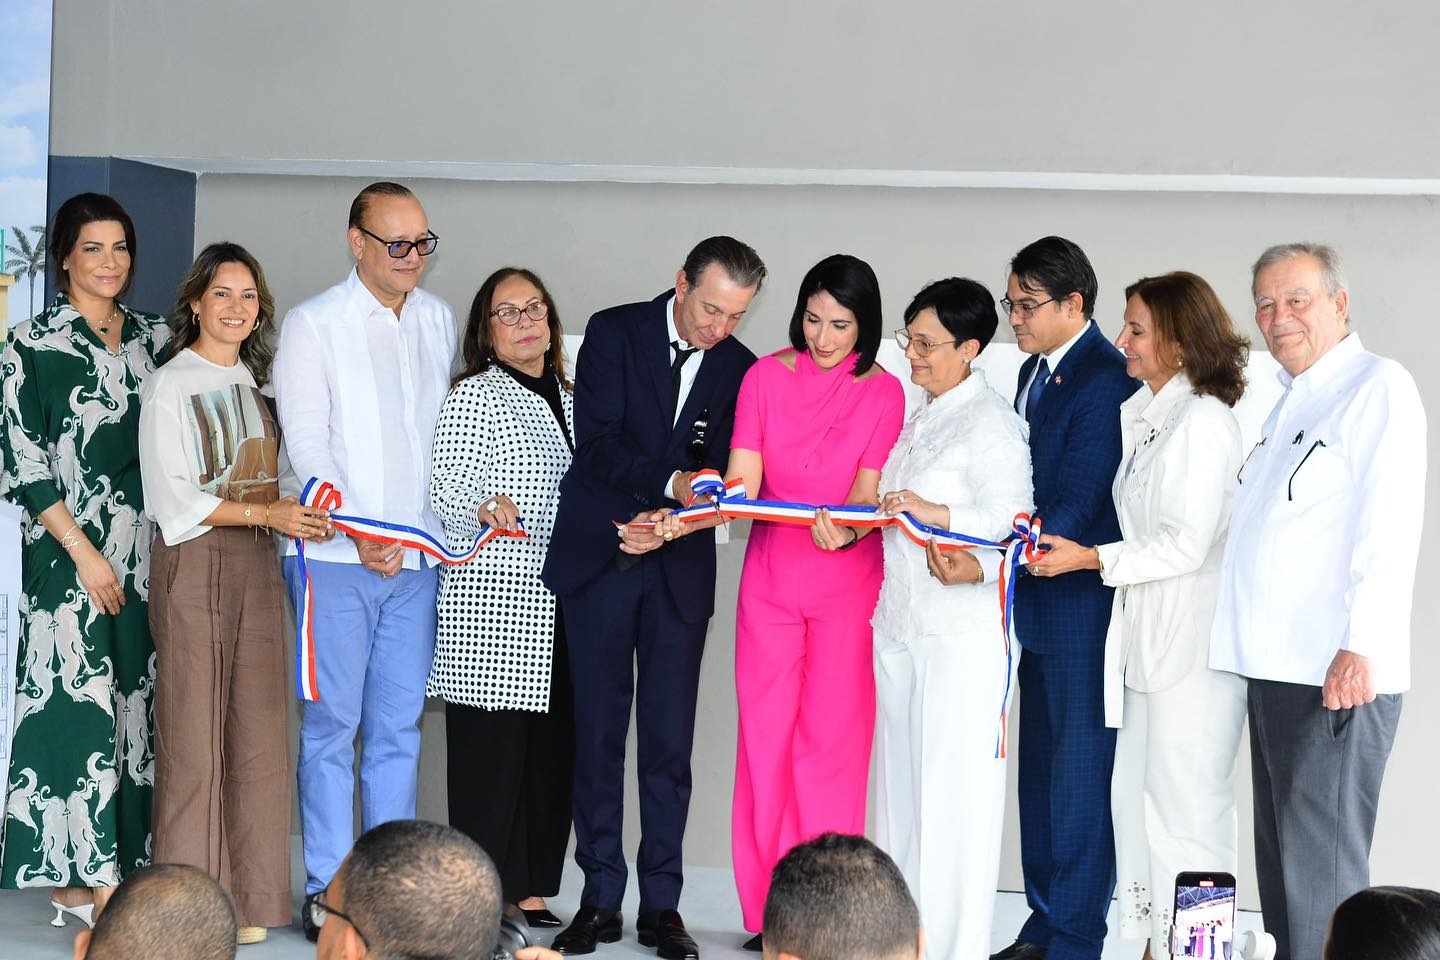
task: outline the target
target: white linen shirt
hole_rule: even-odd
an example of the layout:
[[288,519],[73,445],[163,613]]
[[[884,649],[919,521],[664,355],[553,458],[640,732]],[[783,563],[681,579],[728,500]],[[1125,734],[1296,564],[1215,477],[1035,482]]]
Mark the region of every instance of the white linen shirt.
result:
[[1400,364],[1365,351],[1357,334],[1351,333],[1298,376],[1278,375],[1285,389],[1240,472],[1211,643],[1210,666],[1253,678],[1321,686],[1336,652],[1343,649],[1368,657],[1375,692],[1390,695],[1408,690],[1412,596],[1423,514],[1426,465],[1426,417],[1414,380]]
[[[444,540],[443,526],[430,508],[429,488],[433,439],[438,416],[449,387],[458,337],[453,313],[445,301],[419,288],[407,295],[399,318],[366,288],[353,269],[345,281],[291,308],[281,326],[272,376],[282,434],[283,461],[289,462],[281,493],[296,494],[310,476],[332,481],[344,496],[343,513],[414,526]],[[360,563],[357,549],[339,533],[331,542],[307,544],[306,557],[327,562]],[[419,551],[406,550],[404,568],[420,569]],[[286,540],[286,554],[295,553],[294,542]]]
[[1176,373],[1156,394],[1146,385],[1120,405],[1122,456],[1112,489],[1123,540],[1098,546],[1104,583],[1116,588],[1104,654],[1104,696],[1106,726],[1119,727],[1123,722],[1124,687],[1147,693],[1164,690],[1183,680],[1197,665],[1204,669],[1236,476],[1242,457],[1241,431],[1233,411],[1214,396],[1197,396],[1185,372]]

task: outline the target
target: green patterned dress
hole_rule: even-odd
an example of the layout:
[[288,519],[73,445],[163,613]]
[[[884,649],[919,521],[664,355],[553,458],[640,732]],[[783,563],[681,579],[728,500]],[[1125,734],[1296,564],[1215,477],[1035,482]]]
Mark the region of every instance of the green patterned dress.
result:
[[[139,393],[169,332],[159,317],[125,309],[120,353],[112,354],[62,293],[48,309],[13,329],[0,360],[0,444],[5,455],[0,493],[24,507],[19,647],[16,670],[15,727],[0,845],[0,887],[116,885],[131,870],[149,863],[154,759],[151,732],[155,655],[147,624],[148,573],[153,524],[144,514],[138,451]],[[62,499],[87,537],[111,563],[127,597],[119,616],[104,615],[90,604],[70,556],[34,517]]]

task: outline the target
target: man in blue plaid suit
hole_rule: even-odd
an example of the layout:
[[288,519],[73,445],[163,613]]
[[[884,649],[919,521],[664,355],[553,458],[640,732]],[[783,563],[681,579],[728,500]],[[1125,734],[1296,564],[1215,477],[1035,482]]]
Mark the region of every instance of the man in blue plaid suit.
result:
[[[1099,960],[1106,931],[1106,915],[1115,883],[1110,791],[1116,732],[1106,727],[1103,712],[1102,660],[1113,595],[1095,571],[1084,570],[1053,577],[1021,576],[1015,591],[1015,622],[1022,653],[1018,670],[1020,695],[1018,774],[1022,859],[1027,900],[1032,912],[1013,945],[992,956],[996,960]],[[1012,258],[1005,307],[1020,350],[1032,355],[1020,370],[1015,409],[1029,421],[1036,512],[1045,531],[1086,543],[1107,543],[1122,539],[1110,491],[1121,453],[1119,405],[1139,387],[1125,372],[1125,361],[1090,318],[1099,284],[1084,251],[1070,241],[1052,235],[1030,244]]]

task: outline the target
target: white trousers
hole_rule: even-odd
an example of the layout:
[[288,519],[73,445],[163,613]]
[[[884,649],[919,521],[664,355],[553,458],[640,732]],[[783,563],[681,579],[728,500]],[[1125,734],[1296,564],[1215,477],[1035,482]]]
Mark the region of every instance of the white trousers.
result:
[[896,860],[919,907],[928,960],[988,960],[1000,856],[1005,797],[1006,760],[995,757],[1000,711],[1008,680],[1013,691],[1013,663],[1008,679],[1003,646],[997,627],[942,637],[930,636],[904,641],[876,630],[875,641],[878,737],[877,844]]
[[1183,680],[1162,692],[1142,693],[1127,687],[1124,692],[1124,724],[1118,732],[1112,783],[1112,810],[1114,825],[1121,938],[1150,940],[1152,957],[1168,956],[1175,876],[1182,871],[1222,871],[1235,874],[1238,860],[1236,785],[1237,755],[1246,712],[1246,684],[1244,678],[1204,667],[1203,658]]

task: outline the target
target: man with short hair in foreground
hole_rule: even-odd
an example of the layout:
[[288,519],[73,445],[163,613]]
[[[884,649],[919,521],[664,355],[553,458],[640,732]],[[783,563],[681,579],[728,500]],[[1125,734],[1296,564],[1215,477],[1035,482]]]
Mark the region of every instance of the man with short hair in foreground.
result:
[[172,960],[229,960],[235,956],[237,926],[232,906],[219,884],[202,870],[185,864],[155,864],[126,875],[92,929],[82,930],[75,938],[74,960],[138,960],[160,956]]
[[792,849],[775,867],[763,915],[763,957],[767,960],[915,960],[924,954],[924,939],[917,908],[900,871],[890,857],[864,837],[827,833]]

